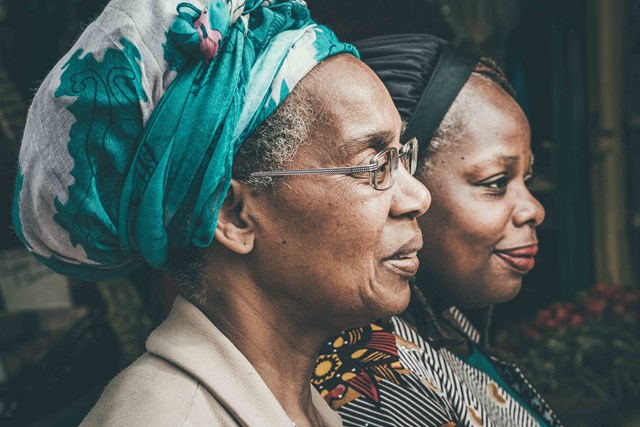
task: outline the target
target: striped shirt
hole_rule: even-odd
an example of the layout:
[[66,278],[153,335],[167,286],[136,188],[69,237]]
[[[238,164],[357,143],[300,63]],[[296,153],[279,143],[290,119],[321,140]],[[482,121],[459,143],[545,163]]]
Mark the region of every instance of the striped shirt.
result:
[[[561,426],[560,421],[516,365],[498,359],[492,356],[486,356],[504,381],[530,409],[522,405],[486,373],[471,366],[446,349],[436,349],[427,343],[410,324],[397,316],[388,321],[346,331],[326,344],[321,352],[312,381],[323,397],[342,417],[345,426],[385,427],[389,426],[416,427],[468,426],[473,427],[538,427],[539,423],[530,411],[551,427]],[[458,309],[452,308],[450,313],[460,329],[474,344],[479,342],[480,334]]]

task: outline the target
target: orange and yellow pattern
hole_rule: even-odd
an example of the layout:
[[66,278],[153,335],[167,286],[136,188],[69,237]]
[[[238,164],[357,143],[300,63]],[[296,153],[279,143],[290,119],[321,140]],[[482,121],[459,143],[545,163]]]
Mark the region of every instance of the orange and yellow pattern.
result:
[[402,375],[411,371],[402,366],[398,356],[396,337],[393,333],[392,325],[380,322],[366,326],[345,331],[326,344],[320,352],[312,378],[312,383],[320,392],[329,405],[335,410],[348,403],[362,396],[371,400],[376,404],[380,404],[380,395],[378,391],[378,382],[382,380],[392,381],[396,384],[402,384]]

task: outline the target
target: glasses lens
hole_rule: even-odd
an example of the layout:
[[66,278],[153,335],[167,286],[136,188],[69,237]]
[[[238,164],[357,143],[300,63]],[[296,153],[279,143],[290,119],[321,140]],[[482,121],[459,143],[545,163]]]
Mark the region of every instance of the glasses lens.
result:
[[377,169],[372,173],[374,174],[373,178],[374,186],[377,190],[385,190],[394,185],[396,173],[398,165],[398,153],[396,149],[390,149],[379,153],[376,158]]
[[401,158],[403,165],[408,172],[413,176],[417,168],[418,152],[418,142],[416,138],[412,138],[410,141],[405,144],[402,150]]

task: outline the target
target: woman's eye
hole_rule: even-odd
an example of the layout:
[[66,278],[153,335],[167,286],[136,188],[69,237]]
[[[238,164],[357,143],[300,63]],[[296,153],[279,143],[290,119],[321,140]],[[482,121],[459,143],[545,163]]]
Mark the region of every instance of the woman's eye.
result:
[[486,188],[490,190],[491,195],[501,195],[505,194],[509,183],[509,179],[506,175],[498,178],[487,181],[480,184]]
[[485,182],[484,185],[485,186],[492,189],[503,189],[507,187],[508,185],[508,178],[506,177],[502,177],[493,181]]

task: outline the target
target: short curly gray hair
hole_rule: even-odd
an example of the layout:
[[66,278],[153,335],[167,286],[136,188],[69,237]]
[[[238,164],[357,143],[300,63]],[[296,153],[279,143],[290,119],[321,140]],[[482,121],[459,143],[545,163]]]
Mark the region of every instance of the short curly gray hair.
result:
[[[254,132],[242,145],[235,156],[232,176],[260,190],[271,190],[279,183],[278,178],[268,177],[251,177],[250,173],[254,171],[280,170],[286,168],[292,161],[299,147],[308,140],[311,128],[318,119],[303,89],[291,93],[284,101]],[[181,295],[196,305],[203,305],[207,300],[209,289],[206,283],[203,261],[203,251],[199,248],[191,247],[172,255],[167,269],[174,277]]]
[[312,107],[308,99],[300,95],[300,91],[293,91],[285,100],[254,132],[242,145],[234,158],[233,177],[257,188],[265,189],[272,188],[278,182],[278,178],[272,177],[253,177],[249,174],[256,171],[283,170],[291,163],[300,145],[307,142],[314,115]]

